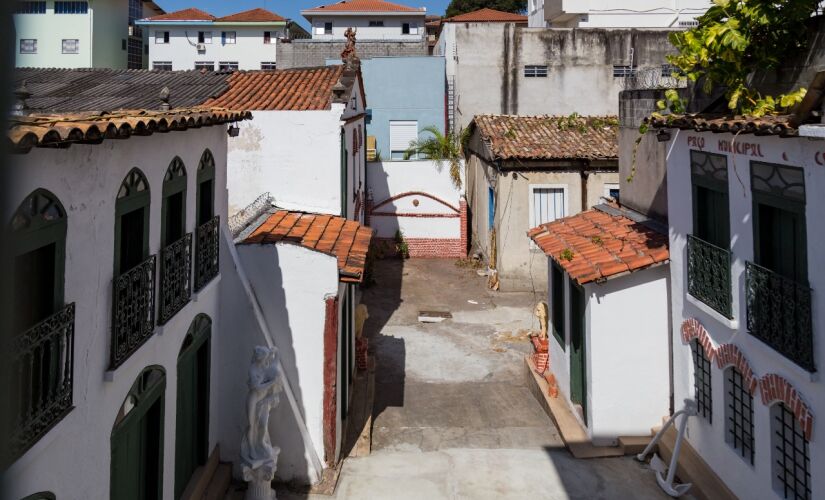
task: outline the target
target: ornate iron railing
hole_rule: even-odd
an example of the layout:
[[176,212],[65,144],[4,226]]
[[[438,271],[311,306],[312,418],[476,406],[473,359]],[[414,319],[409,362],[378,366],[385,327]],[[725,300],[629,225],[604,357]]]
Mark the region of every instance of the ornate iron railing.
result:
[[751,334],[800,366],[811,372],[815,371],[813,352],[813,337],[811,307],[811,292],[810,288],[754,263],[746,262],[747,328]]
[[153,255],[130,270],[117,277],[113,281],[113,306],[112,337],[110,359],[110,368],[113,369],[119,366],[154,333],[155,280],[156,257]]
[[219,274],[219,240],[220,220],[219,216],[216,216],[196,229],[196,238],[195,291],[200,290],[214,278]]
[[170,319],[189,302],[191,295],[191,265],[192,233],[187,233],[183,237],[161,250],[160,287],[160,299],[158,319],[158,324],[164,324]]
[[74,345],[75,304],[71,303],[41,322],[12,339],[12,390],[7,393],[8,399],[4,398],[11,417],[12,431],[9,449],[3,458],[4,463],[18,458],[42,437],[72,409]]
[[732,318],[731,301],[731,251],[716,246],[692,235],[688,235],[687,243],[688,293],[706,304],[716,311],[728,318]]

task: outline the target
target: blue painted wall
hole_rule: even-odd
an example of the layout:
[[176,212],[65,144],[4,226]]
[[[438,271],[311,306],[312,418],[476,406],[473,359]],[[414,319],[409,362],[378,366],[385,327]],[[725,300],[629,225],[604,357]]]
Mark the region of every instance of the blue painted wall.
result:
[[443,134],[445,127],[445,61],[443,57],[427,56],[408,57],[378,57],[362,60],[361,66],[365,87],[367,109],[371,111],[371,116],[367,122],[367,135],[375,136],[377,147],[385,161],[390,159],[389,140],[389,121],[394,120],[417,120],[420,137],[425,138],[430,134],[421,135],[421,130],[425,127],[435,124]]

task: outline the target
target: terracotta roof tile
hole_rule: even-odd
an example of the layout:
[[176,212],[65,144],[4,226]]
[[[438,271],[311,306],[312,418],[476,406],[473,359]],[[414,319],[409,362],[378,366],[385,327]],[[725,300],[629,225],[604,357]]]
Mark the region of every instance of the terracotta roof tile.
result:
[[226,16],[215,19],[216,22],[274,22],[285,21],[287,20],[277,14],[262,8],[253,9]]
[[623,273],[635,271],[669,261],[668,236],[658,232],[645,225],[620,215],[612,215],[596,209],[592,209],[573,216],[564,218],[539,226],[528,231],[528,235],[542,250],[562,267],[574,280],[580,284],[606,279]]
[[458,15],[445,19],[444,22],[513,22],[526,24],[528,21],[528,16],[487,8],[483,8],[478,10]]
[[342,75],[344,69],[342,65],[295,69],[269,71],[244,71],[233,74],[228,80],[229,90],[217,97],[207,101],[204,105],[258,110],[317,110],[330,109],[333,96],[332,89]]
[[164,132],[218,125],[252,118],[251,112],[229,110],[221,108],[180,108],[167,111],[125,110],[109,113],[39,114],[9,117],[9,124],[6,135],[12,149],[18,152],[29,152],[33,147],[68,146],[74,143],[87,144],[98,144],[106,139],[123,139],[136,135],[150,135],[156,132]]
[[216,19],[216,17],[202,10],[195,8],[188,8],[147,18],[148,20],[153,21],[211,21]]
[[308,13],[341,12],[426,12],[424,8],[415,8],[388,2],[381,0],[343,0],[336,3],[320,6],[302,11]]
[[357,283],[362,280],[368,250],[373,230],[358,223],[358,222],[335,216],[278,210],[265,219],[241,244],[264,244],[287,243],[298,245],[336,257],[341,281]]
[[687,114],[685,115],[665,115],[645,119],[654,128],[672,128],[704,132],[708,131],[718,133],[745,134],[752,133],[762,135],[798,136],[798,129],[791,124],[792,115],[769,115],[758,117],[736,115],[736,116],[712,114]]
[[548,160],[582,159],[593,160],[618,160],[618,121],[616,117],[559,117],[546,115],[532,116],[498,115],[476,115],[470,126],[472,131],[477,129],[497,159]]

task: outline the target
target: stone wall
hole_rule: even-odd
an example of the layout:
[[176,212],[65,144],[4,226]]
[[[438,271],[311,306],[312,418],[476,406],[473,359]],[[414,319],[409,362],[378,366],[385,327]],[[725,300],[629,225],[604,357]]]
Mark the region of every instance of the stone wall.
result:
[[[338,59],[346,44],[346,40],[331,40],[301,39],[287,42],[278,41],[276,48],[276,59],[278,69],[323,66],[328,59]],[[428,49],[426,40],[423,36],[420,40],[413,41],[387,40],[358,40],[356,44],[357,55],[362,59],[383,56],[428,56]]]

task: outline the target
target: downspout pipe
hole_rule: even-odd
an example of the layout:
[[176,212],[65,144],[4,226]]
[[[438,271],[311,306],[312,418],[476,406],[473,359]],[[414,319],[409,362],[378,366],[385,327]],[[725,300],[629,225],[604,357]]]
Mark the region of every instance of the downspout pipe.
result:
[[588,185],[589,175],[588,168],[590,163],[587,160],[580,168],[581,197],[581,212],[588,210]]

